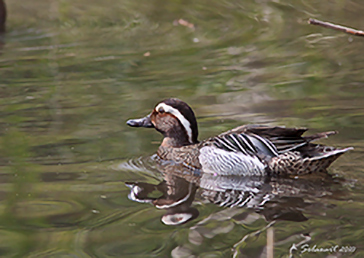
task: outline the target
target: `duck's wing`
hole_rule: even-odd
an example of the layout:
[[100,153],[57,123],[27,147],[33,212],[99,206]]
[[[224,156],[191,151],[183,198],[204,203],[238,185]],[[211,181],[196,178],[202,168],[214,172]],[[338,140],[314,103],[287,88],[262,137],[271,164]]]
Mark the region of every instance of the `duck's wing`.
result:
[[[319,171],[323,171],[335,160],[344,153],[352,149],[351,147],[343,149],[327,146],[311,143],[313,141],[327,137],[336,133],[335,131],[323,132],[308,136],[301,136],[308,129],[304,128],[296,128],[274,127],[254,125],[248,125],[235,128],[211,139],[215,146],[214,153],[208,153],[207,157],[218,157],[222,164],[228,163],[225,160],[232,156],[229,152],[242,158],[240,162],[250,166],[252,164],[260,169],[262,164],[268,166],[269,173],[278,174],[304,174]],[[237,160],[232,163],[236,164]]]
[[308,136],[303,136],[301,135],[309,129],[305,128],[289,128],[278,126],[273,127],[269,126],[259,125],[244,125],[235,128],[225,133],[221,134],[221,136],[233,133],[238,134],[256,135],[261,137],[271,143],[276,148],[278,153],[283,153],[294,150],[306,145],[311,142],[319,139],[326,138],[329,136],[338,133],[335,131],[323,132]]
[[294,137],[300,137],[303,133],[307,131],[308,129],[303,127],[297,128],[287,128],[283,126],[276,126],[272,127],[272,126],[261,125],[251,124],[247,124],[249,125],[245,125],[239,126],[226,132],[221,134],[221,135],[233,133],[254,133],[259,135],[263,137],[266,136],[277,136],[284,135]]
[[238,152],[248,156],[256,157],[257,156],[261,158],[265,159],[265,157],[274,157],[279,155],[277,150],[275,146],[268,140],[256,134],[240,133],[241,134],[233,133],[223,134],[213,138],[212,137],[212,141],[216,147],[232,152]]

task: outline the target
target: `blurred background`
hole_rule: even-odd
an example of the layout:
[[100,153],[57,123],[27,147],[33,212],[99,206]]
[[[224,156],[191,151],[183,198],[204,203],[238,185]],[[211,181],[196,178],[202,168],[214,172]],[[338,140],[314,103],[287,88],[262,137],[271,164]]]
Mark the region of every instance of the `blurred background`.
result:
[[[274,224],[276,257],[288,257],[291,246],[300,242],[300,236],[310,233],[311,245],[326,247],[334,245],[357,247],[354,256],[363,258],[364,192],[363,186],[364,122],[364,39],[324,28],[306,24],[309,17],[364,30],[364,6],[361,0],[318,0],[272,1],[264,0],[228,1],[94,0],[39,0],[35,1],[5,0],[7,8],[6,33],[0,35],[0,251],[2,257],[229,257],[257,257],[265,254],[266,234],[243,237],[265,228],[270,223],[266,218],[247,208],[220,207],[197,198],[194,204],[199,211],[198,218],[178,227],[164,225],[160,220],[164,212],[148,204],[141,204],[128,199],[129,188],[124,183],[128,181],[140,181],[158,184],[164,177],[154,169],[150,156],[155,152],[162,136],[152,130],[130,128],[125,125],[126,119],[144,116],[162,99],[175,96],[189,103],[196,112],[201,140],[245,123],[310,127],[313,132],[336,130],[341,133],[325,140],[325,144],[341,147],[352,146],[356,149],[346,154],[333,164],[328,172],[339,181],[333,188],[341,193],[332,198],[310,200],[323,206],[299,207],[308,220],[297,222],[282,220]],[[328,257],[329,253],[314,253],[318,257]],[[335,257],[343,257],[346,253],[334,253]]]

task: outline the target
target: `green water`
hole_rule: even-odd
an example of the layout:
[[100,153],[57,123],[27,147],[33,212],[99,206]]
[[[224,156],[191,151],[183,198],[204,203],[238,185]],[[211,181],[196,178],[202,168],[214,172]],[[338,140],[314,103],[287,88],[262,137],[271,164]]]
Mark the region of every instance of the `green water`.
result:
[[[364,30],[363,18],[364,6],[361,0],[295,1],[142,1],[83,0],[35,1],[7,0],[8,14],[7,33],[0,38],[0,256],[5,257],[233,257],[265,257],[268,225],[274,230],[274,257],[289,257],[291,247],[309,237],[308,246],[326,248],[338,245],[356,247],[355,253],[305,252],[299,246],[294,257],[364,257],[364,190],[363,186],[364,124],[364,38],[307,24],[308,18],[312,17]],[[245,207],[221,207],[207,201],[198,189],[192,205],[199,213],[198,217],[180,226],[166,226],[160,219],[166,212],[149,204],[130,201],[128,197],[130,190],[124,182],[141,182],[158,185],[165,179],[148,157],[155,152],[162,138],[153,130],[126,127],[125,120],[148,114],[157,102],[168,97],[177,97],[189,103],[196,112],[201,140],[245,123],[311,127],[313,132],[336,130],[340,132],[323,143],[340,147],[353,146],[355,150],[345,154],[328,169],[335,179],[302,181],[301,185],[311,185],[297,198],[271,201],[265,210],[259,211]],[[293,211],[289,217],[279,219],[274,215],[266,215],[275,208]],[[180,25],[179,19],[187,20],[189,26]]]

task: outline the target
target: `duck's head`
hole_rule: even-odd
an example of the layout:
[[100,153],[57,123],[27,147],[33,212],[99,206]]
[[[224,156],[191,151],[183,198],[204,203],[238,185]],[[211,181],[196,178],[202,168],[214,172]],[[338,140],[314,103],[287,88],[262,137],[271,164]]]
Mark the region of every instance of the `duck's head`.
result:
[[198,131],[197,122],[194,113],[189,105],[179,99],[173,98],[169,98],[158,103],[150,114],[143,118],[137,119],[131,119],[127,121],[127,125],[134,127],[141,127],[154,128],[163,134],[164,138],[161,146],[170,147],[179,147],[197,143]]

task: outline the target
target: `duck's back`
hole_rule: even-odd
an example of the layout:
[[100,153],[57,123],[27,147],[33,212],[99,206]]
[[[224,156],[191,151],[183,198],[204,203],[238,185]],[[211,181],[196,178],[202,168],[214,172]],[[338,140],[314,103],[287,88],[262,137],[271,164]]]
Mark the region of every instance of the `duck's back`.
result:
[[323,171],[327,169],[336,159],[349,150],[354,149],[350,147],[342,149],[312,143],[312,141],[321,139],[337,133],[336,131],[323,132],[308,136],[303,136],[301,135],[309,129],[305,128],[296,128],[274,127],[255,125],[247,125],[245,126],[237,127],[227,132],[227,134],[235,133],[256,134],[266,139],[275,146],[278,153],[278,156],[272,158],[268,161],[267,172],[273,174],[295,174],[297,175]]

